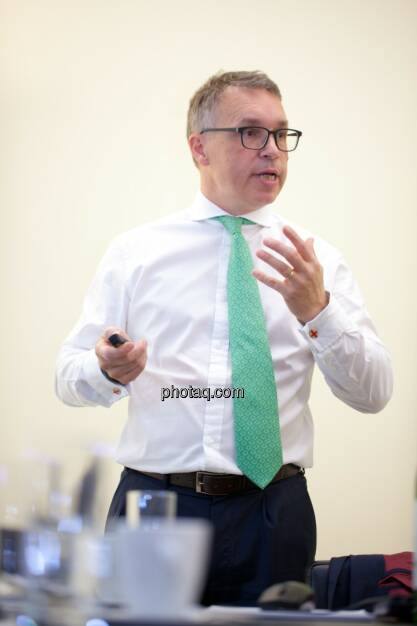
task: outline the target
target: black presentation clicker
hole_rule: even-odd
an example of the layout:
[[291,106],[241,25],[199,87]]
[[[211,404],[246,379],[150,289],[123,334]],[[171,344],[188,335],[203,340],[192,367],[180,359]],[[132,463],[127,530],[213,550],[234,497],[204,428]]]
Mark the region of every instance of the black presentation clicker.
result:
[[127,342],[128,340],[117,333],[115,333],[108,337],[108,341],[112,344],[112,346],[117,348]]

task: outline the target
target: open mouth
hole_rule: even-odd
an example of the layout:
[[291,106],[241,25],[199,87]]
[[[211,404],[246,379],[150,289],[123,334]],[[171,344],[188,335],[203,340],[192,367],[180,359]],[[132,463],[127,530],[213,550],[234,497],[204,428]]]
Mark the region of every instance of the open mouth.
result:
[[277,174],[273,173],[262,173],[258,175],[261,178],[267,180],[275,181],[277,178]]
[[278,173],[273,171],[267,171],[261,172],[257,174],[257,178],[258,177],[262,180],[270,182],[275,182],[278,178]]

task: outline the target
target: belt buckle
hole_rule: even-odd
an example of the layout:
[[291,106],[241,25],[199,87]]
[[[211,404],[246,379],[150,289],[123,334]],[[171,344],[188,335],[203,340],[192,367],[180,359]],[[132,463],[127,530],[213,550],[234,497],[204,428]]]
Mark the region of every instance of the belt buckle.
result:
[[224,492],[213,491],[209,488],[204,489],[205,484],[204,481],[205,476],[211,477],[210,476],[217,477],[220,475],[215,472],[200,471],[196,471],[196,481],[195,490],[197,493],[201,493],[205,495],[228,495],[228,491]]
[[207,473],[202,471],[197,471],[196,474],[196,481],[195,490],[197,493],[201,493],[205,494],[206,493],[202,488],[204,485],[203,475]]
[[205,495],[210,495],[221,496],[228,495],[229,491],[213,490],[209,488],[204,489],[205,484],[204,481],[204,477],[218,477],[224,475],[214,472],[200,471],[196,471],[196,479],[195,490],[197,493],[201,493]]

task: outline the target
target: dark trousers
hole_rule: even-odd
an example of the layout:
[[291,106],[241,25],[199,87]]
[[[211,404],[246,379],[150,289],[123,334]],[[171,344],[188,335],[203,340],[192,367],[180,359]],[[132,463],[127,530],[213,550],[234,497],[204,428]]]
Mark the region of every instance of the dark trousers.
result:
[[130,490],[170,489],[177,493],[178,503],[178,516],[206,518],[214,525],[214,540],[208,577],[201,601],[204,605],[225,604],[254,605],[263,590],[275,583],[287,580],[305,581],[308,570],[314,559],[316,544],[316,526],[314,512],[308,492],[305,476],[301,473],[269,485],[264,490],[256,489],[228,496],[210,496],[196,493],[191,489],[174,486],[127,468],[122,473],[120,481],[110,506],[108,519],[124,516],[126,493]]

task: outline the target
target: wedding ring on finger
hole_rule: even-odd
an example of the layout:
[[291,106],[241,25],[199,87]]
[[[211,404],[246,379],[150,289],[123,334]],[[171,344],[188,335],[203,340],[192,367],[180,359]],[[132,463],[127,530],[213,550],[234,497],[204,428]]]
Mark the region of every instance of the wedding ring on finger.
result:
[[295,271],[293,267],[289,272],[286,278],[288,280],[290,280],[292,277]]

